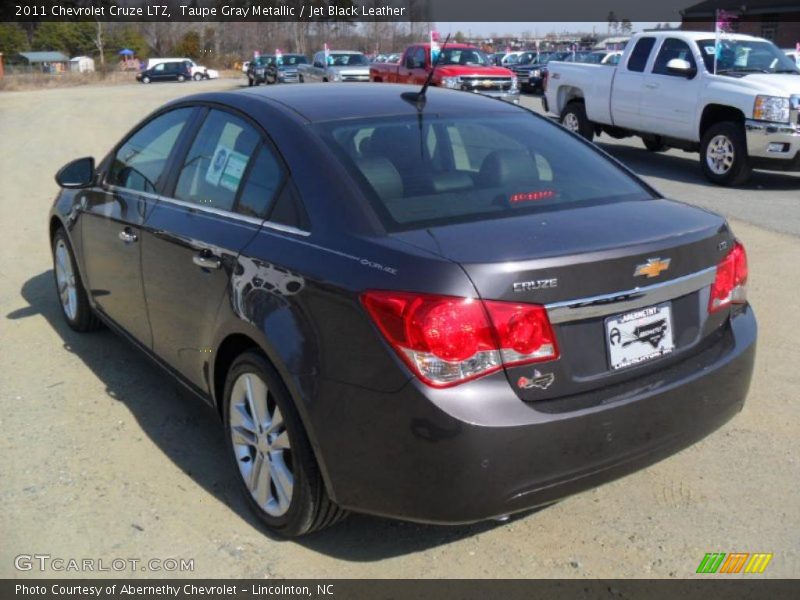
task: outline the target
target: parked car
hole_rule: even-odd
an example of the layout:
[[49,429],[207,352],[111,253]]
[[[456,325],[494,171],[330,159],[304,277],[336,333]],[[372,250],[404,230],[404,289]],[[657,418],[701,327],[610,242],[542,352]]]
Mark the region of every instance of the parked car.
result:
[[[107,323],[218,411],[224,424],[227,455],[249,505],[269,529],[290,537],[332,524],[350,510],[424,522],[463,524],[538,507],[649,465],[703,438],[741,411],[753,370],[756,320],[746,298],[746,253],[720,215],[665,198],[595,146],[523,108],[476,95],[431,87],[423,107],[415,99],[419,86],[334,86],[318,84],[200,94],[173,101],[149,116],[97,163],[86,157],[66,165],[55,178],[61,187],[49,217],[57,296],[66,323],[81,333]],[[613,502],[603,511],[615,519]]]
[[300,82],[298,66],[302,64],[307,64],[307,58],[301,54],[283,54],[279,56],[266,54],[260,56],[252,61],[247,71],[248,85],[252,86],[264,83],[270,84],[279,83],[296,83]]
[[531,52],[526,57],[526,61],[515,65],[511,68],[518,78],[520,88],[536,93],[542,92],[544,88],[544,81],[546,77],[546,73],[547,63],[551,60],[562,60],[572,54],[568,52]]
[[298,66],[300,81],[309,83],[318,82],[365,82],[369,81],[370,64],[366,57],[363,53],[355,51],[329,51],[327,57],[323,50],[314,55],[312,64],[302,64]]
[[800,171],[800,78],[796,65],[770,41],[740,34],[727,35],[716,53],[714,36],[704,32],[669,31],[638,34],[628,44],[617,67],[587,64],[548,63],[550,73],[545,98],[545,110],[559,116],[566,127],[588,139],[601,132],[616,137],[641,136],[647,149],[656,152],[672,147],[699,152],[702,171],[709,180],[720,185],[744,184],[754,168]]
[[187,62],[190,66],[191,74],[191,78],[196,81],[211,79],[215,79],[219,77],[218,71],[213,69],[208,69],[207,67],[197,64],[192,60],[188,58],[152,58],[147,60],[146,69],[151,69],[159,64],[164,63]]
[[188,61],[169,61],[167,62],[160,62],[151,68],[141,71],[136,74],[137,81],[146,84],[157,81],[174,81],[183,82],[192,78],[191,66]]
[[576,53],[574,60],[567,59],[563,62],[575,62],[593,64],[605,64],[616,65],[618,63],[623,51],[614,51],[601,50],[597,51]]
[[[477,48],[464,44],[447,44],[442,52],[431,81],[431,85],[471,92],[475,92],[516,103],[519,101],[519,89],[516,76],[506,68],[494,66],[486,55]],[[430,52],[430,44],[417,44],[407,47],[398,65],[389,65],[373,64],[370,68],[370,78],[372,82],[393,83],[411,83],[422,85],[427,78],[432,66]]]

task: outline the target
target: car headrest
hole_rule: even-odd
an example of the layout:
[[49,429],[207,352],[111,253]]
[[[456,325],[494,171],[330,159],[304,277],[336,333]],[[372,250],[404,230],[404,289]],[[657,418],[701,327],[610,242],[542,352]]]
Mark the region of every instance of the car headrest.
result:
[[403,184],[402,179],[399,173],[392,163],[388,159],[381,157],[359,159],[356,164],[363,175],[375,191],[378,196],[383,200],[401,198],[403,195]]
[[390,126],[378,128],[371,135],[369,146],[370,153],[374,156],[388,156],[400,157],[419,148],[419,134],[408,127],[404,126]]
[[436,193],[449,192],[474,188],[474,181],[467,173],[460,171],[447,171],[449,172],[438,173],[432,176],[432,181],[433,189]]
[[511,183],[539,183],[537,167],[532,157],[523,150],[496,150],[487,155],[482,164],[478,176],[478,184],[483,187],[501,187]]

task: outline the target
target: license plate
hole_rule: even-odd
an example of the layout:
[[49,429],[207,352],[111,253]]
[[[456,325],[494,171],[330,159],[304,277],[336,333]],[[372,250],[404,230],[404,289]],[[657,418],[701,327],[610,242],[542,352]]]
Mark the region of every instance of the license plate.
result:
[[611,368],[615,370],[639,364],[660,357],[673,351],[674,346],[670,303],[665,303],[605,319],[606,337]]

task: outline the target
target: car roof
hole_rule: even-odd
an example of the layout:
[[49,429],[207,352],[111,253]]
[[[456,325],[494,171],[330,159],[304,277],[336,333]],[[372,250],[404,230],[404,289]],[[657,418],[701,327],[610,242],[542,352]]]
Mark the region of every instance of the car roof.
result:
[[[238,95],[261,99],[265,102],[281,105],[284,111],[290,111],[310,122],[318,122],[349,119],[383,117],[417,114],[415,104],[400,97],[403,92],[419,92],[420,86],[395,84],[319,83],[247,88],[221,94],[233,96]],[[501,112],[514,112],[524,110],[501,100],[493,99],[477,94],[431,87],[427,91],[426,114],[459,113],[484,114],[488,111]]]
[[[665,31],[648,31],[641,34],[642,37],[683,37],[694,41],[698,40],[711,39],[715,37],[714,31],[693,31],[671,30]],[[735,33],[725,33],[724,39],[732,40],[753,41],[764,41],[764,39],[759,37]]]

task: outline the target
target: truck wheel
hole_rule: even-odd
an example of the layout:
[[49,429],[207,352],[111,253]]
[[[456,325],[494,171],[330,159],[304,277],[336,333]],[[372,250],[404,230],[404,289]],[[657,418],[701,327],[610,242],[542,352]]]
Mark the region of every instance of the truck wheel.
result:
[[562,112],[560,122],[566,129],[592,142],[594,135],[594,126],[588,119],[586,115],[584,103],[574,101],[567,104]]
[[705,133],[701,141],[700,156],[701,167],[705,176],[714,183],[725,186],[740,185],[747,181],[751,173],[752,169],[747,152],[745,135],[741,124],[733,122],[722,122],[712,125]]
[[254,82],[252,78],[250,77],[248,77],[248,87],[252,87],[254,84]]
[[195,73],[193,76],[194,81],[199,81],[203,78],[202,74],[198,73]]
[[667,145],[663,143],[661,136],[655,136],[653,137],[642,137],[642,140],[647,150],[651,152],[662,152],[668,149]]

